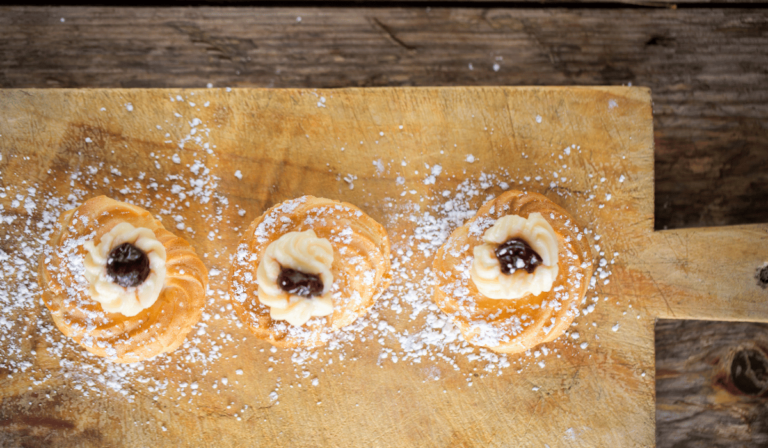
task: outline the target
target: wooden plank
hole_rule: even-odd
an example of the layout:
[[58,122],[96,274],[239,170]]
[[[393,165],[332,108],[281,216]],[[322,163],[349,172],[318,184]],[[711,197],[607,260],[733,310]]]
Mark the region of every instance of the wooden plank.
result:
[[[556,6],[579,7],[594,7],[598,5],[605,4],[647,7],[673,7],[678,4],[688,7],[715,5],[726,5],[732,7],[755,4],[765,3],[766,0],[662,0],[655,1],[631,0],[335,0],[331,2],[324,0],[306,0],[273,2],[254,0],[164,0],[155,7],[168,6],[224,7],[228,6],[239,7],[280,6],[285,7],[294,6],[306,7],[315,5],[326,7],[420,7],[485,7],[489,6],[498,8],[527,6],[532,4],[548,7]],[[73,6],[82,5],[88,6],[93,5],[82,1],[73,0],[57,3],[61,5]],[[129,2],[116,2],[115,6],[132,6]]]
[[[767,0],[335,0],[331,2],[323,0],[290,0],[286,1],[242,0],[163,0],[153,4],[153,7],[235,7],[243,8],[252,7],[354,7],[379,8],[383,7],[396,8],[441,8],[474,7],[481,8],[492,7],[496,8],[547,7],[592,8],[603,7],[675,8],[680,7],[737,7],[748,5],[758,7]],[[58,2],[58,6],[99,6],[105,3],[71,0]],[[108,6],[123,7],[136,6],[126,0],[121,0],[109,4]]]
[[[657,411],[657,432],[656,443],[659,448],[688,446],[725,447],[764,446],[768,443],[768,395],[759,396],[755,382],[766,381],[765,370],[768,366],[768,324],[748,323],[663,320],[656,324]],[[749,368],[744,368],[745,360],[749,360]]]
[[768,165],[768,129],[763,125],[768,118],[768,74],[763,69],[768,63],[767,9],[606,10],[532,9],[359,8],[42,8],[18,7],[0,9],[0,87],[204,87],[208,82],[218,87],[307,87],[474,85],[621,85],[629,83],[650,87],[653,93],[656,152],[656,229],[768,222],[768,172],[754,168]]
[[648,245],[638,251],[633,268],[640,271],[646,271],[652,281],[650,287],[656,298],[652,313],[662,318],[675,319],[703,319],[768,322],[768,290],[765,282],[759,280],[760,272],[768,268],[768,224],[761,224],[705,229],[683,229],[655,232]]
[[[81,198],[102,193],[143,202],[193,244],[209,268],[224,272],[244,226],[271,204],[308,193],[354,202],[388,229],[396,254],[408,249],[422,211],[445,210],[445,191],[464,191],[472,208],[503,189],[495,183],[459,190],[462,181],[496,173],[506,182],[543,193],[573,214],[581,226],[594,230],[595,257],[620,261],[612,270],[620,271],[652,231],[653,146],[649,90],[640,88],[486,88],[291,90],[20,90],[0,92],[0,141],[3,214],[16,219],[0,228],[3,252],[16,258],[39,247],[26,230],[39,229],[44,240],[52,199]],[[409,303],[395,300],[423,286],[434,251],[419,249],[396,260],[405,267],[395,272],[393,295],[351,343],[317,350],[319,360],[296,364],[290,359],[308,353],[270,349],[236,324],[236,316],[226,309],[226,276],[213,274],[204,330],[189,337],[186,348],[115,377],[113,364],[82,355],[82,351],[60,335],[35,297],[9,316],[27,338],[0,338],[3,368],[0,372],[0,425],[10,445],[29,441],[78,446],[155,445],[171,438],[180,446],[317,446],[415,446],[426,443],[449,446],[652,446],[654,441],[653,314],[649,314],[651,295],[611,297],[611,302],[600,300],[593,313],[578,316],[570,335],[548,345],[549,353],[514,355],[501,375],[484,371],[489,360],[475,361],[447,352],[454,365],[426,355],[418,362],[383,362],[375,330],[380,319],[396,327],[399,335],[419,334],[426,322],[410,318]],[[609,295],[609,287],[631,292],[646,281],[615,274],[599,282],[587,299]],[[217,184],[206,202],[192,193],[182,200],[173,184],[189,188],[209,174]],[[431,182],[421,167],[438,163],[443,171]],[[15,270],[4,280],[31,286],[29,279]],[[41,206],[24,208],[30,186]],[[400,354],[396,338],[383,342]],[[554,171],[560,173],[554,188],[549,182]],[[193,117],[202,121],[192,134]]]

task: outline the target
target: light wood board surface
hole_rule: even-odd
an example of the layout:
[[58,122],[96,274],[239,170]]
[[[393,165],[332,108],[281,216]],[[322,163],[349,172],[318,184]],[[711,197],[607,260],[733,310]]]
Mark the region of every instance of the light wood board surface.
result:
[[[579,223],[601,235],[597,243],[612,263],[608,283],[598,280],[595,313],[576,318],[576,327],[588,346],[582,350],[562,338],[549,345],[562,356],[547,356],[544,368],[535,363],[466,381],[478,364],[457,356],[458,371],[439,361],[379,363],[380,347],[369,337],[351,342],[343,359],[330,364],[307,364],[296,369],[287,350],[271,354],[266,346],[225,318],[208,320],[207,334],[230,333],[232,341],[219,349],[223,357],[209,364],[190,362],[179,353],[172,363],[146,362],[143,376],[168,379],[172,393],[158,397],[140,381],[130,387],[133,403],[107,389],[99,397],[84,396],[62,372],[62,358],[96,363],[63,341],[64,350],[46,350],[47,338],[30,334],[22,354],[37,377],[49,373],[51,377],[38,385],[32,375],[0,370],[0,422],[4,430],[66,445],[301,446],[646,446],[654,445],[654,382],[653,327],[656,316],[768,321],[766,293],[753,277],[768,253],[768,225],[653,233],[653,138],[650,91],[638,88],[485,88],[293,90],[9,90],[0,93],[0,142],[4,213],[22,217],[0,228],[4,252],[22,251],[22,228],[43,219],[41,209],[26,211],[11,204],[17,192],[34,183],[38,196],[107,194],[117,199],[146,196],[159,209],[172,198],[170,174],[178,174],[178,184],[191,177],[212,188],[208,201],[190,200],[190,205],[161,217],[169,228],[180,215],[184,230],[175,230],[194,245],[210,269],[223,272],[212,277],[210,313],[228,304],[215,290],[226,290],[227,260],[246,225],[272,204],[307,193],[355,203],[385,226],[391,235],[409,235],[416,225],[392,212],[418,204],[423,210],[440,202],[440,191],[455,190],[461,182],[490,172],[515,180],[515,187],[540,192],[568,210]],[[206,139],[217,146],[209,153],[188,133],[193,117],[207,125]],[[379,316],[401,330],[424,325],[401,314],[382,309]],[[178,399],[174,385],[198,381],[202,394]],[[45,326],[50,317],[40,305],[21,316]],[[102,164],[96,181],[71,178],[71,173]],[[443,167],[434,184],[424,183],[424,164]],[[409,261],[416,271],[431,265],[432,260],[419,251]],[[132,186],[143,171],[145,186],[152,177],[162,186],[156,190]],[[189,174],[198,160],[217,180]],[[478,193],[476,203],[503,190],[490,185]],[[226,375],[231,385],[213,390],[210,384]],[[278,405],[268,398],[276,383],[281,384]],[[569,178],[551,184],[553,171]],[[175,143],[186,138],[183,151]],[[567,156],[562,148],[575,145]],[[169,101],[181,94],[185,101]]]

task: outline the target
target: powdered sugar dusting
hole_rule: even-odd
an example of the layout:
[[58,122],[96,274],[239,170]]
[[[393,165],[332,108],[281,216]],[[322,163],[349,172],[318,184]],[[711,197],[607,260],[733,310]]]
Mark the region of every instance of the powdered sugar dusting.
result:
[[[431,367],[425,377],[436,382],[445,376],[444,369],[463,375],[468,387],[488,375],[514,374],[529,368],[546,369],[548,359],[570,350],[588,350],[600,344],[586,319],[576,320],[574,329],[559,339],[522,355],[506,356],[468,343],[454,324],[432,301],[435,282],[431,266],[433,257],[454,230],[473,216],[481,205],[509,188],[541,192],[566,201],[574,195],[568,188],[574,172],[567,159],[582,150],[577,145],[557,146],[552,155],[561,164],[556,174],[543,169],[522,173],[489,165],[486,170],[467,175],[465,166],[479,167],[483,158],[457,153],[461,168],[448,168],[447,155],[391,161],[373,153],[365,163],[376,178],[392,175],[395,192],[377,200],[386,206],[382,224],[389,229],[407,229],[391,235],[393,283],[369,313],[330,337],[324,347],[316,349],[277,350],[248,336],[233,310],[225,287],[231,262],[251,255],[234,244],[229,252],[206,245],[243,232],[246,213],[220,184],[234,179],[242,185],[242,171],[218,171],[217,123],[205,123],[194,115],[197,109],[208,106],[210,100],[178,94],[167,98],[177,108],[167,121],[157,124],[157,139],[167,146],[139,156],[149,158],[154,172],[136,172],[129,164],[113,166],[105,162],[90,162],[66,170],[69,190],[43,194],[31,180],[0,188],[0,226],[4,243],[0,252],[0,367],[12,377],[26,376],[41,384],[64,376],[75,389],[90,396],[116,393],[132,402],[138,392],[159,400],[191,403],[202,394],[237,393],[250,370],[266,371],[263,393],[247,406],[230,409],[238,419],[253,412],[253,405],[276,406],[289,388],[314,386],[322,389],[324,382],[316,377],[327,368],[352,369],[360,356],[356,343],[371,352],[382,369],[396,363]],[[202,318],[177,351],[136,364],[116,364],[89,354],[59,332],[41,302],[36,266],[60,214],[101,193],[148,209],[172,231],[193,243],[210,271],[211,281]],[[588,292],[574,312],[585,317],[597,310],[601,286],[608,284],[618,254],[605,253],[595,228],[580,228],[577,238],[588,238],[599,263]],[[524,322],[511,320],[502,333],[478,320],[474,343],[492,345],[522,330]],[[366,173],[336,172],[340,191],[360,190]],[[612,199],[607,185],[596,181],[590,189],[579,193],[596,202]],[[283,224],[277,214],[266,216],[255,232],[256,239],[263,238],[269,229]],[[54,367],[34,369],[38,350],[58,361]],[[488,218],[475,221],[468,231],[479,236],[494,223]],[[378,129],[370,135],[371,146],[378,140],[405,133]],[[250,352],[267,359],[264,366],[246,363]],[[331,97],[313,98],[319,108],[332,107]],[[295,200],[283,203],[281,212],[288,213],[300,203]],[[15,336],[20,334],[37,334],[38,343]],[[248,221],[260,215],[263,210],[248,210]],[[73,256],[69,266],[77,272],[80,262]],[[467,269],[472,260],[468,258],[459,269]],[[88,145],[102,144],[95,137]],[[72,288],[84,288],[79,280]],[[191,375],[192,367],[203,375]]]

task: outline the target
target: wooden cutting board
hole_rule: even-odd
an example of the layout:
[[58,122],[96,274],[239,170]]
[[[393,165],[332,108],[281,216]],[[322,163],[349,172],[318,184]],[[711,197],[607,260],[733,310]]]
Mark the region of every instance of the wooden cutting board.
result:
[[[204,335],[189,335],[192,346],[161,360],[144,362],[141,374],[129,373],[120,387],[81,385],[111,369],[59,336],[45,307],[35,300],[7,315],[19,337],[0,331],[0,443],[66,446],[331,446],[400,447],[423,446],[654,446],[654,324],[656,317],[768,321],[768,291],[759,285],[755,275],[768,259],[768,225],[653,232],[653,143],[651,99],[649,89],[617,87],[575,88],[516,88],[492,87],[314,90],[10,90],[0,92],[0,175],[5,194],[0,200],[4,222],[0,227],[0,250],[13,255],[40,241],[47,219],[42,205],[24,209],[25,198],[77,198],[106,194],[117,199],[151,200],[149,209],[193,245],[213,272]],[[418,362],[380,362],[381,347],[370,327],[340,352],[318,348],[318,359],[298,366],[290,361],[292,351],[275,352],[234,323],[225,298],[228,259],[247,224],[276,202],[306,194],[353,202],[387,227],[395,250],[416,228],[404,210],[427,210],[466,179],[481,180],[481,173],[497,173],[515,187],[541,192],[571,212],[578,224],[596,231],[595,261],[607,258],[609,277],[597,280],[595,312],[575,319],[580,342],[564,337],[548,345],[551,352],[540,368],[534,355],[510,357],[513,367],[487,375],[481,363],[456,355],[457,370],[438,359],[423,358]],[[29,260],[27,273],[4,274],[5,292],[33,288],[36,260]],[[403,331],[425,325],[405,312],[381,309],[376,316]],[[478,184],[477,205],[502,191],[498,184]],[[421,272],[431,264],[431,255],[416,250],[409,269]],[[424,176],[436,164],[443,169],[431,183]],[[174,182],[183,186],[189,206],[173,190]],[[153,388],[159,380],[167,382],[163,394]],[[194,348],[204,352],[196,362]]]

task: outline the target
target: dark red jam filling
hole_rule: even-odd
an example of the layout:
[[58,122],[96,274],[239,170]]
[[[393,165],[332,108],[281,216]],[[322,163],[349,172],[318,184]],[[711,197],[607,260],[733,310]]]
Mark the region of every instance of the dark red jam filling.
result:
[[309,274],[303,273],[299,271],[283,267],[278,278],[277,282],[280,288],[287,293],[304,297],[309,298],[322,295],[324,287],[319,275]]
[[[517,269],[525,269],[529,274],[533,272],[538,265],[542,264],[542,259],[526,242],[518,238],[514,238],[506,241],[495,249],[495,254],[500,264],[501,272],[505,274],[509,274]],[[518,265],[521,260],[523,265]]]
[[150,271],[149,260],[145,252],[130,243],[126,242],[114,248],[110,253],[108,258],[106,267],[109,278],[114,282],[123,287],[134,287],[143,283],[149,275]]

